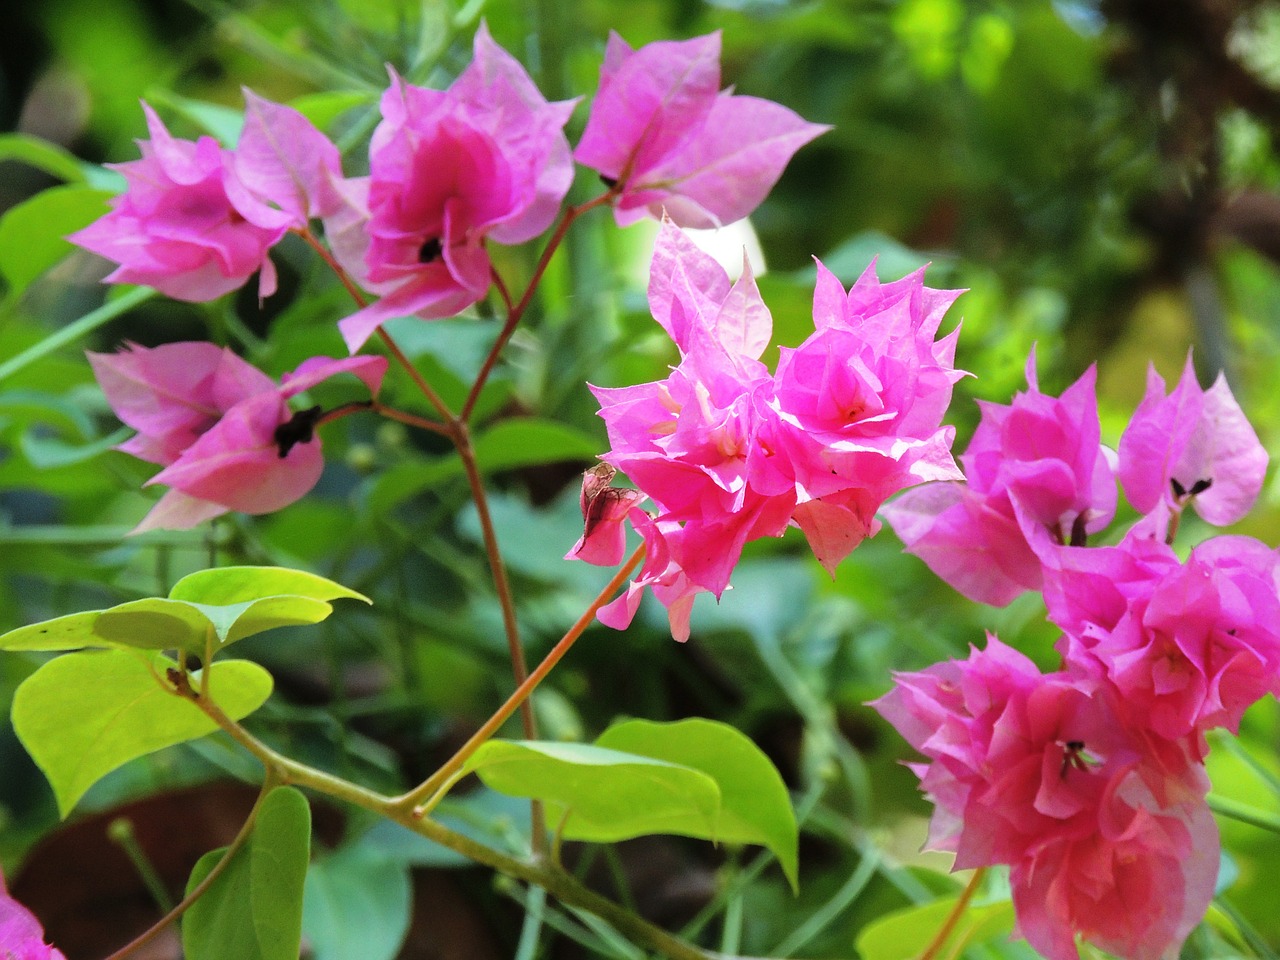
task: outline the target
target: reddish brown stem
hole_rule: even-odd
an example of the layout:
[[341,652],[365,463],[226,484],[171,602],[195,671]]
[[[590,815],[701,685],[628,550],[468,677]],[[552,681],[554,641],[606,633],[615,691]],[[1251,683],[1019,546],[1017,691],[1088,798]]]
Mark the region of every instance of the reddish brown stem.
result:
[[918,960],[934,960],[951,935],[981,883],[986,871],[985,866],[976,869],[952,910],[938,931],[934,938],[920,955]]
[[518,688],[450,759],[425,781],[414,789],[392,801],[394,807],[405,809],[415,808],[435,794],[452,776],[460,770],[475,751],[495,734],[569,650],[594,619],[600,608],[610,601],[640,563],[644,555],[644,546],[640,545],[578,619]]
[[512,308],[506,286],[499,284],[499,290],[509,306],[507,320],[490,350],[464,403],[460,415],[461,420],[469,420],[483,388],[501,352],[521,320],[554,254],[562,242],[569,228],[576,219],[590,210],[609,203],[619,190],[617,185],[605,193],[583,204],[567,208],[541,255],[520,300]]

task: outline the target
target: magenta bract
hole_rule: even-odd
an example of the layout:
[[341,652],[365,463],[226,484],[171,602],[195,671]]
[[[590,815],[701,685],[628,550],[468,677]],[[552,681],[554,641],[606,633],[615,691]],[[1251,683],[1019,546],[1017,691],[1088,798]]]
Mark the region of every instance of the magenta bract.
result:
[[520,64],[494,42],[483,24],[475,36],[475,59],[446,91],[416,87],[395,75],[381,102],[382,118],[370,146],[370,177],[349,181],[342,189],[346,207],[326,223],[337,255],[364,286],[382,296],[379,301],[340,322],[344,338],[354,352],[382,322],[395,316],[449,317],[483,297],[490,285],[490,261],[483,242],[521,243],[542,233],[552,222],[573,179],[572,157],[562,130],[576,102],[547,103]]
[[67,239],[120,265],[105,281],[149,285],[178,300],[207,301],[238,288],[260,270],[259,293],[265,297],[275,291],[276,275],[267,252],[287,231],[278,212],[251,198],[249,188],[239,180],[231,154],[207,135],[194,142],[173,138],[155,112],[144,103],[151,140],[139,142],[143,159],[116,165],[128,184],[126,192],[112,200],[112,211]]
[[601,72],[600,85],[582,138],[575,151],[575,159],[620,186],[614,213],[620,226],[664,213],[681,226],[708,228],[738,220],[752,212],[769,192],[795,151],[830,127],[809,123],[788,109],[770,101],[720,91],[720,36],[719,32],[685,41],[658,41],[634,51],[616,32],[610,35]]
[[43,929],[37,918],[27,909],[8,894],[3,876],[0,872],[0,956],[7,960],[67,960],[62,952],[45,943]]

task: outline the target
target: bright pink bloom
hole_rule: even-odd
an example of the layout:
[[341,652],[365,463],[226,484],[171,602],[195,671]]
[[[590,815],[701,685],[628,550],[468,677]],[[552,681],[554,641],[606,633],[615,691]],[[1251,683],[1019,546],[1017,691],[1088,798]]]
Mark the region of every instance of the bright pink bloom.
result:
[[243,92],[246,103],[245,125],[233,154],[235,177],[229,184],[243,185],[244,191],[233,193],[234,202],[242,209],[252,211],[256,222],[265,223],[275,222],[290,229],[305,229],[310,220],[331,216],[339,210],[343,201],[335,185],[342,177],[340,154],[337,147],[297,110],[262,98],[245,88]]
[[895,675],[895,688],[872,705],[932,762],[913,766],[936,808],[927,846],[955,852],[957,870],[999,863],[1009,864],[1020,933],[1053,960],[1074,960],[1077,933],[1128,956],[1157,957],[1173,954],[1207,907],[1217,866],[1217,831],[1202,802],[1208,781],[1183,750],[1176,764],[1146,751],[1147,740],[1120,721],[1112,694],[1064,673],[1042,676],[1030,660],[991,637],[984,651],[916,673]]
[[112,202],[114,210],[67,239],[121,265],[106,278],[106,282],[145,284],[179,300],[208,301],[242,286],[253,273],[260,271],[259,294],[266,297],[275,291],[276,274],[267,252],[287,231],[278,213],[252,199],[249,189],[239,180],[231,154],[207,135],[194,142],[173,138],[153,110],[143,103],[152,140],[138,142],[143,159],[113,166],[124,175],[129,188]]
[[[949,451],[953,431],[939,425],[959,373],[953,368],[954,335],[935,341],[938,324],[956,294],[924,288],[921,273],[882,286],[870,268],[848,292],[821,264],[815,302],[816,333],[797,350],[784,350],[776,379],[759,359],[769,342],[773,323],[748,267],[734,284],[715,260],[698,249],[669,219],[664,221],[655,246],[649,290],[651,312],[677,345],[682,359],[665,381],[620,388],[594,388],[612,447],[602,460],[624,472],[657,507],[657,524],[645,538],[661,536],[664,561],[651,561],[643,578],[677,585],[669,593],[682,601],[700,589],[720,597],[747,542],[800,526],[819,560],[830,570],[876,528],[874,513],[887,496],[915,482],[959,476]],[[622,553],[621,527],[609,530],[611,556]],[[571,554],[585,559],[581,546],[592,540],[589,532]],[[611,517],[631,516],[621,505]]]
[[1239,521],[1251,508],[1261,488],[1269,458],[1221,374],[1207,392],[1199,387],[1189,355],[1181,379],[1170,395],[1164,395],[1165,383],[1152,366],[1149,370],[1146,394],[1119,443],[1119,477],[1129,501],[1141,512],[1149,514],[1162,506],[1174,514],[1188,502],[1193,503],[1198,514],[1207,522],[1222,527]]
[[1235,731],[1245,710],[1269,691],[1280,696],[1280,596],[1276,595],[1280,560],[1272,549],[1248,537],[1216,537],[1195,547],[1184,565],[1163,545],[1131,537],[1117,547],[1064,552],[1060,568],[1046,574],[1046,591],[1051,617],[1068,631],[1062,650],[1070,666],[1082,674],[1098,677],[1115,688],[1134,722],[1168,740],[1188,740],[1201,758],[1206,750],[1202,735],[1219,726]]
[[673,639],[684,643],[690,635],[690,617],[695,596],[707,591],[690,580],[681,565],[679,555],[682,544],[680,524],[671,521],[653,520],[640,508],[633,508],[627,516],[646,543],[646,557],[639,576],[629,584],[625,592],[598,612],[598,617],[605,625],[621,630],[629,626],[637,610],[645,588],[649,587],[667,610]]
[[614,215],[621,226],[649,216],[659,218],[664,210],[680,226],[709,228],[741,219],[751,213],[775,184],[794,152],[830,127],[808,123],[788,109],[770,101],[720,91],[720,32],[686,41],[659,41],[633,51],[616,32],[610,35],[601,72],[600,86],[574,158],[620,188]]
[[874,515],[888,496],[920,482],[961,478],[950,451],[955,429],[941,425],[955,382],[965,375],[953,367],[957,329],[941,340],[935,340],[940,322],[960,291],[937,291],[923,285],[923,269],[892,283],[880,284],[871,264],[847,293],[838,279],[819,262],[814,299],[815,332],[796,349],[782,347],[770,412],[777,418],[764,441],[775,449],[774,470],[785,472],[794,485],[798,505],[794,516],[819,560],[834,575],[835,566],[864,538],[879,530]]
[[474,60],[445,92],[413,86],[394,75],[381,103],[383,119],[374,133],[370,150],[370,176],[343,185],[348,207],[327,224],[335,252],[366,287],[382,296],[378,302],[339,322],[347,344],[353,352],[388,318],[413,315],[425,318],[449,317],[485,296],[490,284],[490,260],[483,243],[488,238],[505,245],[525,242],[543,232],[553,221],[573,178],[572,156],[562,131],[575,102],[548,103],[516,60],[495,44],[483,23],[475,36]]
[[36,917],[8,894],[2,872],[0,875],[0,957],[4,960],[67,960],[57,948],[45,944],[43,928]]
[[134,532],[158,528],[184,529],[231,510],[252,513],[269,513],[299,499],[316,484],[323,467],[319,438],[313,434],[320,408],[293,412],[286,400],[337,374],[351,371],[375,394],[388,364],[383,357],[311,358],[278,384],[228,351],[207,343],[174,343],[151,349],[130,345],[120,354],[89,354],[105,396],[123,422],[140,432],[119,449],[166,467],[147,482],[171,487]]
[[1028,392],[1017,394],[1010,406],[981,403],[982,419],[962,460],[968,482],[940,489],[926,487],[906,493],[883,512],[910,552],[920,556],[933,571],[970,599],[998,605],[1007,604],[1024,591],[1041,587],[1041,564],[1058,545],[1083,543],[1087,535],[1107,526],[1115,512],[1116,491],[1110,454],[1101,445],[1092,367],[1057,399],[1039,392],[1032,353],[1027,366]]

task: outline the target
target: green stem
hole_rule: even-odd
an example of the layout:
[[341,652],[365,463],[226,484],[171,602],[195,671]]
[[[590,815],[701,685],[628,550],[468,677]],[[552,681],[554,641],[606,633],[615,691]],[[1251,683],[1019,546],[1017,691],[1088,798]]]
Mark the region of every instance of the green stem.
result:
[[454,755],[424,782],[395,800],[395,806],[412,814],[417,806],[433,797],[467,761],[481,745],[493,736],[533,690],[568,651],[593,620],[598,610],[605,605],[628,578],[643,558],[644,550],[643,544],[632,555],[572,626],[520,686]]
[[19,354],[0,364],[0,381],[4,380],[45,356],[77,340],[111,320],[130,310],[156,295],[157,291],[148,287],[138,287],[124,294],[70,323]]
[[582,909],[604,920],[634,942],[676,960],[710,960],[714,956],[682,940],[584,886],[570,874],[545,861],[519,859],[500,852],[428,818],[420,817],[402,798],[388,797],[339,777],[292,760],[262,743],[229,717],[215,704],[202,698],[188,686],[173,691],[197,704],[218,726],[264,764],[269,780],[314,790],[382,816],[473,861],[521,881],[538,886],[567,905]]
[[174,905],[163,880],[137,839],[133,823],[128,817],[117,817],[110,822],[107,828],[107,837],[120,847],[132,864],[158,907],[167,913]]
[[1275,833],[1280,835],[1280,817],[1273,813],[1215,794],[1210,794],[1207,799],[1208,806],[1216,814]]

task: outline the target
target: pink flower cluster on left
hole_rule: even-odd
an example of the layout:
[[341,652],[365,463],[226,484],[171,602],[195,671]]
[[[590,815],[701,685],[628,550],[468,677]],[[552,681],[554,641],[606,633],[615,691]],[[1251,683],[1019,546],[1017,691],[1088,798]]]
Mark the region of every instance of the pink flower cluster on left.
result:
[[66,960],[64,954],[55,947],[46,944],[42,926],[33,914],[8,894],[2,872],[0,875],[0,959],[5,960]]
[[[311,224],[321,223],[328,258],[355,295],[358,307],[337,326],[353,354],[389,319],[408,316],[430,319],[452,316],[486,296],[494,279],[487,243],[516,244],[536,238],[555,222],[574,177],[574,160],[600,173],[620,224],[667,209],[682,225],[708,226],[744,217],[761,201],[797,148],[826,130],[773,103],[720,90],[720,34],[632,49],[616,34],[609,39],[599,89],[581,143],[574,152],[562,132],[577,102],[548,103],[518,62],[495,43],[482,23],[474,39],[474,60],[445,91],[411,85],[393,73],[380,105],[382,118],[371,138],[367,176],[345,178],[338,149],[298,111],[246,92],[246,121],[237,146],[228,150],[206,135],[194,142],[174,138],[145,103],[150,139],[140,143],[141,159],[117,166],[129,185],[108,214],[69,239],[119,264],[106,281],[149,285],[178,300],[207,301],[237,289],[257,273],[259,295],[271,295],[277,284],[269,250],[291,231],[320,246]],[[278,509],[311,489],[320,473],[319,452],[303,413],[291,413],[285,400],[343,369],[355,373],[376,393],[386,364],[313,358],[279,386],[231,354],[206,344],[173,344],[91,357],[101,384],[121,419],[141,433],[121,448],[166,467],[153,480],[171,488],[139,528],[187,527],[229,509],[257,513]]]

